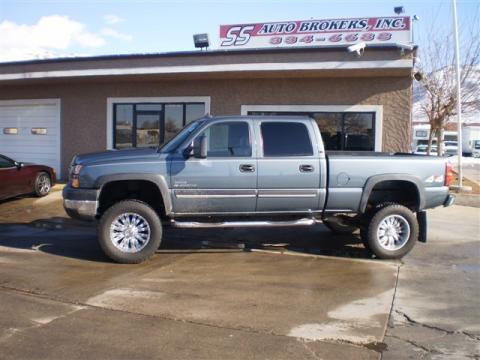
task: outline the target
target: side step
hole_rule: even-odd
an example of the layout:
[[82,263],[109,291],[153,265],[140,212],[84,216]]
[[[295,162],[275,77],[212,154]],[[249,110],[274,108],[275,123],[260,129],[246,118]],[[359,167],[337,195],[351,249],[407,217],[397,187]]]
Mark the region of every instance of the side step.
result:
[[311,226],[322,222],[320,220],[309,218],[303,218],[295,220],[287,221],[237,221],[215,222],[203,222],[181,221],[171,220],[171,226],[178,228],[222,228],[245,227],[281,227],[304,226]]

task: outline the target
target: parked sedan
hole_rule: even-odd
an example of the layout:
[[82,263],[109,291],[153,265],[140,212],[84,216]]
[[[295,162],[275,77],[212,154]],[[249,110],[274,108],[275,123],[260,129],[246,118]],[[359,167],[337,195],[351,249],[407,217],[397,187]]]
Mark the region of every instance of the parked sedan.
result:
[[56,180],[56,174],[54,169],[47,166],[18,162],[11,159],[3,155],[0,155],[0,200],[1,200],[25,194],[34,194],[39,197],[46,196],[50,191]]

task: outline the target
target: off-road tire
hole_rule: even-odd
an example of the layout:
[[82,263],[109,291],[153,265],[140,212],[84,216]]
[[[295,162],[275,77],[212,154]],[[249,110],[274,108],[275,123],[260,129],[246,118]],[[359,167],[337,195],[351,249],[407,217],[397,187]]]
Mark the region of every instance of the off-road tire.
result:
[[[397,204],[391,204],[380,208],[371,218],[363,235],[364,240],[366,240],[368,247],[378,258],[385,259],[398,259],[409,253],[414,246],[418,238],[419,228],[415,214],[405,206]],[[408,238],[400,248],[393,250],[388,250],[380,244],[380,240],[377,235],[380,224],[387,218],[392,216],[396,216],[408,223],[409,230],[409,234]]]
[[[161,219],[152,207],[145,203],[137,200],[125,200],[112,205],[102,216],[98,225],[98,242],[105,255],[116,262],[126,264],[135,264],[143,262],[152,256],[159,247],[162,239],[162,226]],[[137,214],[147,222],[150,232],[149,239],[142,249],[136,252],[129,252],[123,251],[116,247],[111,237],[111,231],[112,223],[123,214]]]
[[45,172],[39,172],[36,177],[34,184],[34,192],[37,197],[43,197],[49,194],[51,190],[51,179],[49,174]]

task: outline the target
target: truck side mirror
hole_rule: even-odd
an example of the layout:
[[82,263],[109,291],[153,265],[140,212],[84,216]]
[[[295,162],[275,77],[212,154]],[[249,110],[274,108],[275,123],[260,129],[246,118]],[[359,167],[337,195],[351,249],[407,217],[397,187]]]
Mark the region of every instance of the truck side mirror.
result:
[[208,145],[208,141],[207,136],[203,135],[201,135],[194,139],[193,152],[195,158],[200,158],[202,159],[207,158]]

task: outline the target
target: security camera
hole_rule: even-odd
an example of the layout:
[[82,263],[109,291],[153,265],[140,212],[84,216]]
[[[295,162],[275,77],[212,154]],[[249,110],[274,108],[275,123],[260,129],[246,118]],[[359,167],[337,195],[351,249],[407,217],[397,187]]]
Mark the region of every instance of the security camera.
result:
[[357,56],[361,56],[366,46],[367,45],[363,42],[362,42],[360,43],[359,43],[348,46],[347,50],[351,53],[356,53]]
[[414,45],[413,44],[397,43],[395,45],[402,50],[406,50],[411,51],[414,49]]

